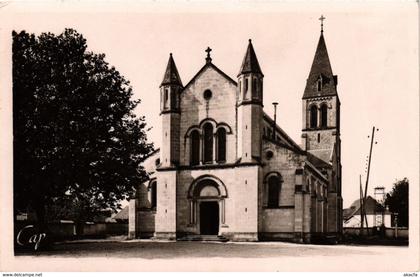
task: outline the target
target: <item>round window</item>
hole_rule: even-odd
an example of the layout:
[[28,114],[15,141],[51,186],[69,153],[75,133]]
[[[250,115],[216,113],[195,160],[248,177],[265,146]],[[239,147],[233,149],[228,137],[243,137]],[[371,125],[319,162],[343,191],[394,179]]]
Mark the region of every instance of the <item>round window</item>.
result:
[[267,151],[266,153],[266,157],[269,161],[273,156],[274,155],[272,151]]
[[209,90],[205,90],[203,95],[205,100],[209,100],[212,96],[212,92]]

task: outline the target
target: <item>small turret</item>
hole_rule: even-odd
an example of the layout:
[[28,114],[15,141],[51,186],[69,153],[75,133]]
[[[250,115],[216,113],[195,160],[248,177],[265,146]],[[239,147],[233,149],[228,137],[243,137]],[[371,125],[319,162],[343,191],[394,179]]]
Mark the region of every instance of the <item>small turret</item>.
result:
[[178,71],[171,53],[170,55],[164,76],[163,80],[160,86],[161,92],[161,113],[168,112],[179,112],[179,94],[183,87]]
[[171,52],[164,76],[163,80],[160,86],[161,98],[162,137],[161,159],[161,167],[172,167],[178,164],[180,159],[179,155],[180,141],[179,135],[180,123],[180,94],[183,88],[183,86]]
[[242,63],[238,77],[239,93],[238,105],[253,103],[262,105],[263,95],[263,78],[264,76],[262,72],[257,58],[252,44],[251,40],[250,38],[247,50]]
[[241,160],[241,162],[249,163],[250,162],[258,162],[261,157],[262,138],[261,135],[263,113],[262,109],[263,97],[263,75],[251,41],[250,39],[248,45],[238,76],[238,100],[237,104],[238,108],[238,156]]

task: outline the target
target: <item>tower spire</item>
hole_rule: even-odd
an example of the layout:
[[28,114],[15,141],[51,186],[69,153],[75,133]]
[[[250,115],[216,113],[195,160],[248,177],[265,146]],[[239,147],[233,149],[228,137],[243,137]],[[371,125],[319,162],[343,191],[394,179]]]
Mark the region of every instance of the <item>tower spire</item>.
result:
[[262,122],[263,112],[263,75],[250,38],[247,49],[238,76],[238,94],[237,101],[238,111],[237,113],[241,120],[237,127],[238,141],[238,154],[241,163],[252,163],[260,161],[261,155],[262,136],[261,135],[263,126]]
[[[323,33],[323,25],[321,22],[321,32],[320,36],[313,61],[307,81],[304,93],[303,98],[325,95],[336,95],[337,93],[336,89],[337,81],[337,77],[333,74],[327,49]],[[321,16],[320,21],[324,20],[326,17]]]
[[175,63],[171,52],[170,55],[167,66],[165,72],[163,80],[161,84],[161,86],[166,85],[178,85],[182,86],[181,78],[180,77]]
[[241,67],[240,71],[238,76],[242,74],[249,73],[257,73],[262,74],[262,72],[257,58],[253,47],[251,39],[249,39],[249,42],[246,54],[245,54]]

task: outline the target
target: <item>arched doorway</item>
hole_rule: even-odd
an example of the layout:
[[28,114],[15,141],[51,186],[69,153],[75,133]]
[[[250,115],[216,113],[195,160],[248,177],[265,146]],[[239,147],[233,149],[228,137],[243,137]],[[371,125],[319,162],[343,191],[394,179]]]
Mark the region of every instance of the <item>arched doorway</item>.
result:
[[225,188],[221,181],[213,177],[204,176],[194,181],[189,190],[190,208],[190,224],[195,225],[198,234],[203,235],[219,235],[221,225],[225,224],[225,219],[224,202],[227,195]]
[[200,202],[200,234],[203,235],[218,235],[219,231],[219,203],[216,201],[204,201]]

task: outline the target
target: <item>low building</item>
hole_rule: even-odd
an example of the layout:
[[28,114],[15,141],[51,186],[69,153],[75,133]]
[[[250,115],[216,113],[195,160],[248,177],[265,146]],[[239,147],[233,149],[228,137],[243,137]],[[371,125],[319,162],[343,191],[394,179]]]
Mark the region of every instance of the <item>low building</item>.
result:
[[[391,214],[388,209],[386,209],[371,196],[367,196],[366,201],[366,215],[367,219],[368,227],[379,227],[384,223],[385,227],[391,227]],[[343,224],[344,228],[357,228],[361,226],[361,210],[360,199],[356,199],[351,205],[351,206],[343,211]]]
[[119,223],[128,223],[129,213],[129,206],[127,205],[120,211],[112,217],[112,219]]

